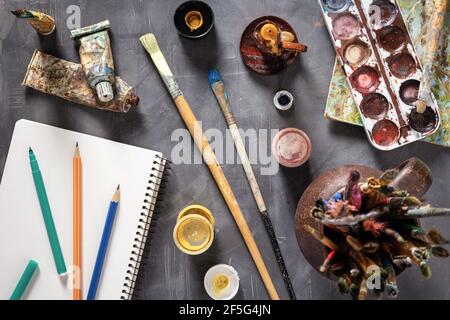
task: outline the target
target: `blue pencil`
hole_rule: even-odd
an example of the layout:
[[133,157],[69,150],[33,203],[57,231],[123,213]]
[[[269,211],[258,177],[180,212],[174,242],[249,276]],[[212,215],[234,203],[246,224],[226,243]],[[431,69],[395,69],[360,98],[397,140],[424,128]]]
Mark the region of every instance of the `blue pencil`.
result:
[[120,198],[120,184],[116,190],[112,198],[107,215],[98,252],[95,263],[94,269],[91,280],[87,297],[87,300],[95,300],[95,298],[105,258],[107,251],[108,245],[112,230]]

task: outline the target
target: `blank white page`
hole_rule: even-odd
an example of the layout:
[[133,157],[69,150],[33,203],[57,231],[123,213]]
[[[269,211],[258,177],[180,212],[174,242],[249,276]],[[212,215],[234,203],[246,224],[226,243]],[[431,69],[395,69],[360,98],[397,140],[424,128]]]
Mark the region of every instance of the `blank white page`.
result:
[[0,188],[0,299],[8,299],[29,259],[35,259],[39,264],[39,271],[23,299],[72,299],[72,290],[61,280],[57,273],[32,177],[28,156],[28,148],[32,147],[40,167],[67,268],[73,264],[73,158],[76,142],[79,142],[83,169],[82,253],[83,279],[83,299],[86,299],[90,281],[110,201],[118,184],[120,184],[121,197],[97,293],[97,299],[120,299],[135,236],[146,194],[154,161],[161,163],[162,154],[152,151],[21,119],[16,124],[8,155]]

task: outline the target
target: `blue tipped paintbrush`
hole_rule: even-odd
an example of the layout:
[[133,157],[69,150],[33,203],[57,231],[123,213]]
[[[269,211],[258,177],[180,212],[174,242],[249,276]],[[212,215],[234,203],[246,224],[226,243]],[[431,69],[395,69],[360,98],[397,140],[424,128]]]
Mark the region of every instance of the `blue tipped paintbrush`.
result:
[[295,293],[278,243],[273,226],[269,217],[265,203],[252,168],[241,137],[232,112],[225,89],[224,83],[218,70],[214,69],[208,70],[208,78],[212,89],[224,116],[229,128],[244,169],[247,178],[260,213],[261,213],[266,230],[268,234],[281,272],[290,297],[293,301],[296,299]]

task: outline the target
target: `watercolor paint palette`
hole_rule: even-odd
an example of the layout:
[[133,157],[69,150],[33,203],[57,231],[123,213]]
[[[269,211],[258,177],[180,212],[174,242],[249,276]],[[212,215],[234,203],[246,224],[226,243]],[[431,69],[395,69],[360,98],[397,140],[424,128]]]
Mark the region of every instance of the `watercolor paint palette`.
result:
[[440,122],[439,108],[433,95],[431,93],[426,111],[421,114],[417,113],[415,107],[422,74],[422,68],[401,13],[399,6],[395,0],[318,0],[321,6],[325,21],[352,91],[353,97],[358,108],[369,140],[375,148],[382,150],[391,150],[431,135],[438,129]]

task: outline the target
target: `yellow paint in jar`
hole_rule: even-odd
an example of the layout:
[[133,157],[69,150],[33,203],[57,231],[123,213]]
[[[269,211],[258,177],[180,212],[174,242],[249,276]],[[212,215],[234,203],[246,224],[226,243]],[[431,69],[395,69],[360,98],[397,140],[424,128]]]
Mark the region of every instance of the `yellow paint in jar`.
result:
[[197,255],[206,251],[212,244],[214,237],[214,232],[215,222],[212,213],[206,208],[200,205],[193,205],[185,208],[180,212],[177,219],[177,223],[174,229],[173,235],[176,246],[183,252],[190,255]]
[[220,274],[216,276],[213,281],[213,287],[214,293],[216,296],[220,296],[222,291],[228,288],[230,283],[229,277],[227,275],[223,274]]
[[202,14],[198,11],[190,11],[186,14],[185,18],[185,22],[188,27],[189,27],[191,32],[196,30],[200,28],[203,24],[203,19]]

